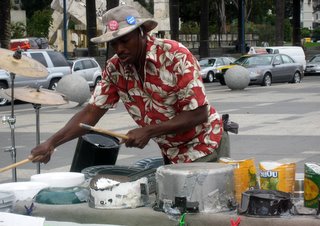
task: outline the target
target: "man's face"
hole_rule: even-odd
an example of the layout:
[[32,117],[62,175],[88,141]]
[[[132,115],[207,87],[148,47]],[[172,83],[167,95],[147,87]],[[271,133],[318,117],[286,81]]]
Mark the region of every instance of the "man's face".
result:
[[125,35],[110,42],[111,47],[113,48],[115,52],[118,56],[122,64],[126,65],[127,64],[132,64],[136,62],[137,61],[138,51],[140,51],[141,46],[141,42],[139,34],[137,29]]

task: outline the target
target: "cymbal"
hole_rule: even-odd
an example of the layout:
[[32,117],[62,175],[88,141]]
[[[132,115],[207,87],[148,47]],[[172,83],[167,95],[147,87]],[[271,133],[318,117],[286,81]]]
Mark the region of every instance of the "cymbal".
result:
[[[17,87],[19,88],[14,88],[14,99],[16,99],[27,102],[35,104],[52,105],[60,105],[67,104],[68,102],[64,95],[55,91],[50,90],[41,88],[39,89],[32,88],[28,87]],[[4,91],[7,95],[11,96],[11,89],[5,89]]]
[[48,71],[46,67],[39,62],[27,56],[23,55],[22,54],[21,59],[17,59],[13,57],[13,56],[15,52],[6,49],[0,48],[0,69],[3,69],[21,76],[32,77],[44,77],[48,75]]

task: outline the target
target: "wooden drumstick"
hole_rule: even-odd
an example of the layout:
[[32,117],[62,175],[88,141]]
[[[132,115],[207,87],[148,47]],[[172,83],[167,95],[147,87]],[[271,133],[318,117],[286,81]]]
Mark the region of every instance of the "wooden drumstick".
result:
[[27,163],[33,160],[28,158],[26,159],[25,159],[21,161],[15,163],[7,166],[3,168],[0,169],[0,173],[4,172],[13,168],[15,168],[22,165]]
[[78,125],[82,128],[93,131],[104,134],[120,138],[124,139],[128,139],[128,136],[127,136],[123,134],[117,133],[107,130],[100,128],[95,127],[82,123],[81,123]]

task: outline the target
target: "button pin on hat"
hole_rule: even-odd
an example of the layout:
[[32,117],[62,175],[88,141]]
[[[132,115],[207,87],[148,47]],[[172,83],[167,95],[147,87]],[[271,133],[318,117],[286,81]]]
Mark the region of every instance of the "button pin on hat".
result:
[[117,21],[113,20],[112,20],[110,21],[109,21],[107,25],[111,32],[112,31],[118,30],[119,27],[119,23]]
[[126,20],[129,25],[133,25],[136,24],[136,21],[135,17],[132,16],[128,16],[127,18],[126,16]]

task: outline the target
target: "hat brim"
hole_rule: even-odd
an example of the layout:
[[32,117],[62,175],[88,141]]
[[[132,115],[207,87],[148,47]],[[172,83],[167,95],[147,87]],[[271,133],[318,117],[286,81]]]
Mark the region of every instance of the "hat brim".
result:
[[156,21],[149,19],[145,20],[141,20],[134,25],[125,27],[115,31],[108,31],[100,36],[96,37],[91,39],[91,42],[97,43],[101,43],[108,42],[121,37],[129,33],[139,27],[142,26],[144,27],[146,32],[148,32],[154,29],[158,24]]

